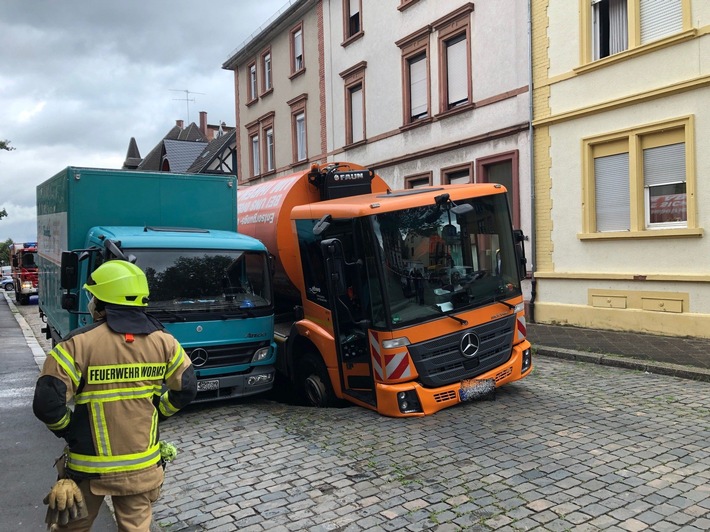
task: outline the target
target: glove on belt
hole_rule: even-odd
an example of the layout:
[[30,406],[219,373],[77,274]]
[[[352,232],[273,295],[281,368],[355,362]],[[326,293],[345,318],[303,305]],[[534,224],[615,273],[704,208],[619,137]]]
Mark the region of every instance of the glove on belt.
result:
[[48,507],[45,519],[48,529],[53,524],[65,525],[71,520],[81,519],[88,516],[88,511],[81,491],[76,483],[70,479],[61,479],[57,481],[43,501]]

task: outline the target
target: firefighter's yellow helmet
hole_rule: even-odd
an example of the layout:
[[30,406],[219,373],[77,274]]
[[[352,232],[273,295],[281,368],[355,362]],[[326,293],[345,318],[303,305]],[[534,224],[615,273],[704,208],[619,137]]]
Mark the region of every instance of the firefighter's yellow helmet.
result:
[[143,271],[136,265],[123,260],[111,260],[104,263],[91,273],[84,288],[99,300],[105,302],[119,305],[143,307],[147,305],[149,290],[146,277]]

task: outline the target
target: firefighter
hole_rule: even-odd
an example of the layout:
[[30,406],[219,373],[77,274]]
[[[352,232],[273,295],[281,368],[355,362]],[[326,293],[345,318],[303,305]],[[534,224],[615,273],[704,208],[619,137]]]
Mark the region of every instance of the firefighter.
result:
[[[102,264],[92,273],[84,287],[93,297],[88,305],[95,322],[74,331],[53,348],[48,355],[36,385],[33,406],[34,413],[56,436],[65,439],[67,446],[58,467],[60,479],[44,501],[49,505],[47,521],[59,530],[89,531],[105,495],[111,495],[118,527],[122,531],[149,531],[152,514],[152,503],[157,500],[164,477],[164,463],[161,459],[158,421],[174,414],[193,400],[196,394],[196,378],[190,360],[177,340],[163,329],[161,323],[145,313],[149,292],[145,273],[137,266],[124,260],[112,260]],[[66,405],[72,398],[75,405],[73,410]]]

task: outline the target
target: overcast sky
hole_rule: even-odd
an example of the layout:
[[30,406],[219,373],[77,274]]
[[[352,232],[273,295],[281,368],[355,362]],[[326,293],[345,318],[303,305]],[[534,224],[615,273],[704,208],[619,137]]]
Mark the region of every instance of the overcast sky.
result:
[[[10,238],[17,242],[36,240],[36,186],[68,166],[121,168],[131,137],[135,137],[141,156],[145,156],[180,119],[188,121],[199,124],[199,111],[206,111],[209,123],[235,125],[233,73],[220,68],[232,52],[290,1],[286,0],[210,0],[206,2],[179,0],[123,0],[119,1],[41,0],[3,0],[0,12],[0,140],[9,140],[15,151],[0,150],[0,210],[6,209],[8,216],[0,220],[0,242]],[[187,103],[186,93],[170,90],[191,90]]]

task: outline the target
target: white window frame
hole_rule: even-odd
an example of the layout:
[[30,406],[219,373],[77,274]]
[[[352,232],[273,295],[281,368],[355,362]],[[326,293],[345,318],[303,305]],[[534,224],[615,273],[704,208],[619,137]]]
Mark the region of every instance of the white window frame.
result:
[[[690,0],[579,0],[582,19],[581,60],[583,64],[602,59],[679,34],[691,28],[690,9]],[[616,36],[613,43],[609,42],[609,53],[602,56],[601,30],[605,28]],[[607,20],[602,20],[601,14],[602,10],[609,13]]]
[[260,175],[260,152],[259,135],[255,134],[250,137],[251,145],[252,176],[252,177],[256,177]]
[[307,157],[306,146],[306,127],[305,112],[299,112],[294,117],[295,141],[296,162],[304,161]]
[[257,76],[257,67],[256,62],[249,64],[249,101],[254,101],[257,97],[257,86],[258,88],[257,81],[258,81]]
[[273,127],[270,127],[265,130],[265,170],[268,172],[275,170],[275,163],[274,156],[275,158],[274,141],[274,131]]
[[300,72],[305,68],[304,51],[303,24],[300,24],[293,28],[291,32],[292,73],[292,74],[296,74]]
[[[599,238],[689,235],[700,234],[696,212],[696,176],[694,148],[694,116],[689,116],[641,126],[630,129],[583,139],[583,230],[579,238]],[[670,222],[650,222],[650,195],[647,185],[644,168],[644,149],[674,145],[683,143],[684,178],[679,174],[672,175],[668,184],[685,182],[685,220]],[[607,157],[606,163],[620,162],[624,165],[623,157],[628,157],[628,229],[609,227],[605,227],[597,219],[597,214],[604,206],[597,207],[598,200],[597,193],[599,186],[609,187],[604,183],[597,183],[596,170],[601,160]],[[604,189],[606,196],[618,195],[618,191]],[[618,164],[616,172],[622,174],[626,173]],[[614,161],[614,155],[622,155]],[[621,214],[626,211],[625,205]]]
[[272,89],[272,70],[271,53],[267,52],[263,57],[264,81],[264,93]]

